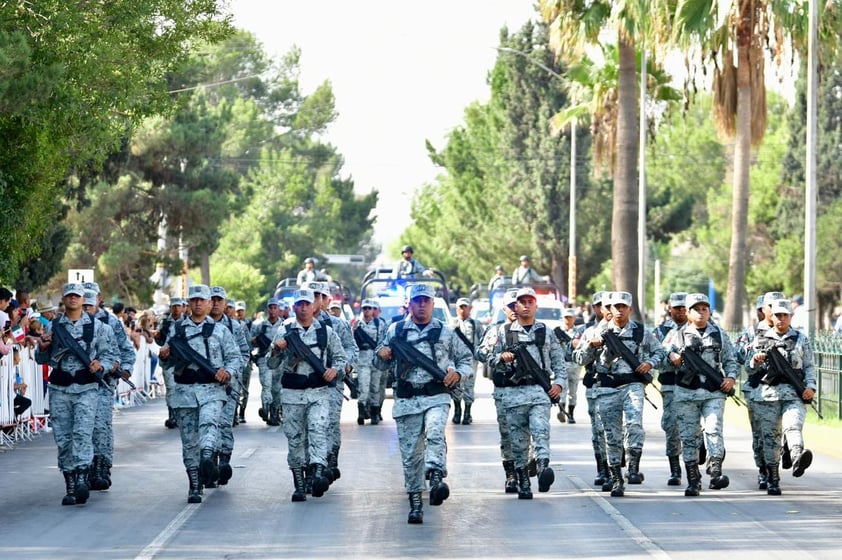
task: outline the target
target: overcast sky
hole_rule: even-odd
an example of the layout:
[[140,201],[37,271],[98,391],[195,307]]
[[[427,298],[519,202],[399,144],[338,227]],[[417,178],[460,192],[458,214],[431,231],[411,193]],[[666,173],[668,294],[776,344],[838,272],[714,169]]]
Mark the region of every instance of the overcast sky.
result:
[[494,64],[500,29],[505,26],[514,31],[536,14],[532,0],[427,0],[423,2],[402,2],[398,0],[230,0],[237,27],[253,32],[270,55],[279,56],[295,44],[301,48],[301,84],[306,94],[326,79],[332,83],[339,117],[329,129],[326,139],[336,146],[346,162],[342,175],[353,177],[358,192],[380,191],[375,238],[385,244],[395,241],[408,222],[412,194],[417,187],[436,178],[437,171],[426,155],[425,138],[438,148],[443,148],[448,131],[462,123],[463,111],[474,100],[488,100],[487,74]]

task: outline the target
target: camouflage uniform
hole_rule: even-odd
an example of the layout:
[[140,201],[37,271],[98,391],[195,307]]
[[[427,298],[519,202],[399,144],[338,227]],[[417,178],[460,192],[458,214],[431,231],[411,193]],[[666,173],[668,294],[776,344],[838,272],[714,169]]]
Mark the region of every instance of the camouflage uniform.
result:
[[[425,487],[425,474],[433,470],[441,471],[442,477],[447,477],[445,428],[448,418],[451,398],[445,387],[439,383],[425,370],[419,367],[411,367],[403,377],[395,381],[395,401],[392,412],[397,425],[399,444],[402,460],[406,492],[411,493],[422,492]],[[434,317],[422,332],[412,320],[404,320],[390,325],[384,338],[376,350],[374,365],[382,370],[388,369],[395,360],[385,361],[376,353],[385,346],[389,346],[396,333],[396,327],[400,324],[409,344],[413,344],[420,339],[426,340],[430,331],[441,329],[434,352],[429,342],[420,343],[415,347],[425,355],[435,360],[442,370],[452,367],[463,377],[469,375],[473,358],[470,351],[450,328]]]
[[[585,343],[579,345],[577,362],[584,365],[594,363],[598,385],[596,389],[597,399],[597,412],[604,426],[609,470],[619,471],[623,456],[624,439],[628,444],[629,474],[637,473],[645,437],[642,421],[645,392],[643,380],[632,369],[625,360],[612,355],[605,346],[594,348],[585,339]],[[594,334],[599,334],[609,331],[614,332],[635,355],[641,363],[647,362],[656,368],[663,358],[664,350],[651,331],[638,322],[629,320],[622,328],[612,322],[602,325]],[[635,340],[636,329],[644,329],[639,344]]]
[[[359,351],[356,364],[357,380],[359,390],[358,403],[369,410],[381,407],[380,397],[382,380],[382,372],[377,368],[373,367],[374,350],[385,334],[388,324],[383,319],[373,318],[367,323],[361,318],[354,323],[353,332],[364,331],[375,343],[374,347],[369,348],[366,342],[355,333],[355,337]],[[379,414],[379,410],[370,412],[372,414]]]
[[224,315],[219,322],[231,332],[238,347],[241,358],[241,368],[232,375],[227,392],[227,399],[223,407],[220,419],[220,436],[217,451],[221,454],[225,454],[229,458],[233,451],[234,443],[233,427],[238,404],[243,385],[242,378],[242,372],[245,367],[250,367],[250,350],[245,331],[245,326],[237,320]]
[[[500,444],[501,456],[507,475],[514,474],[514,455],[512,449],[511,431],[509,427],[506,413],[506,409],[503,405],[503,396],[502,387],[495,383],[492,395],[494,401],[498,426],[500,437]],[[503,328],[502,324],[488,328],[477,352],[477,357],[482,361],[487,363],[490,356],[498,339],[501,335],[499,331]],[[511,474],[509,471],[508,462],[512,463],[510,464]]]
[[[466,423],[470,423],[471,415],[471,407],[475,399],[475,388],[478,363],[476,357],[472,362],[470,375],[462,378],[460,382],[460,388],[465,406],[465,418],[470,420]],[[467,346],[475,353],[482,341],[482,326],[477,320],[469,317],[467,320],[457,319],[456,329],[460,331],[471,344]],[[461,402],[455,401],[457,414],[461,412]]]
[[[222,410],[227,398],[225,387],[201,372],[195,373],[196,364],[188,364],[174,373],[175,384],[171,401],[175,409],[181,436],[183,461],[186,468],[195,468],[218,448],[220,436],[220,427]],[[232,378],[242,368],[242,355],[233,334],[226,328],[208,316],[198,324],[191,319],[182,320],[179,327],[171,326],[167,337],[170,345],[178,330],[183,329],[190,347],[208,360],[215,369],[223,368]],[[203,335],[204,324],[213,324],[214,328],[206,341]],[[174,367],[172,356],[165,362]]]
[[114,436],[112,423],[115,395],[121,371],[133,372],[136,356],[136,351],[126,332],[120,319],[109,313],[104,308],[99,308],[96,313],[97,320],[105,322],[111,327],[119,356],[120,367],[118,372],[105,376],[106,386],[99,386],[96,416],[93,434],[94,456],[94,461],[92,465],[94,489],[105,489],[111,486],[110,470],[113,465]]
[[[258,368],[261,387],[261,397],[262,409],[268,419],[270,415],[270,411],[273,406],[279,406],[282,400],[281,371],[276,368],[271,368],[267,363],[267,356],[268,348],[262,351],[258,349],[255,361]],[[267,319],[259,323],[253,323],[251,331],[251,338],[257,338],[263,334],[270,342],[276,338],[278,330],[283,325],[283,319],[278,318],[273,324]]]
[[[765,460],[763,450],[762,436],[755,412],[755,402],[752,397],[753,389],[747,374],[746,378],[742,381],[740,390],[746,403],[752,438],[752,449],[754,461],[760,473],[758,482],[765,490]],[[765,320],[747,328],[738,335],[734,342],[734,348],[736,359],[741,366],[745,367],[750,345],[756,337],[756,333],[766,329],[768,325]]]
[[[679,427],[674,404],[675,380],[677,367],[665,359],[659,366],[658,382],[659,382],[663,405],[660,425],[665,435],[665,456],[670,457],[680,457],[682,453],[681,440],[679,433]],[[665,349],[671,344],[671,337],[675,330],[684,325],[677,325],[672,319],[667,319],[652,332],[655,337]]]
[[[539,320],[527,329],[516,321],[509,326],[508,341],[505,326],[496,329],[493,339],[486,341],[491,348],[488,354],[488,363],[493,372],[495,384],[501,395],[501,406],[505,409],[508,426],[511,433],[513,458],[523,494],[522,474],[526,472],[529,455],[530,443],[534,442],[535,456],[540,468],[548,466],[550,453],[549,434],[549,422],[551,403],[548,395],[534,379],[530,377],[515,383],[511,383],[512,367],[501,360],[501,354],[512,351],[510,341],[525,345],[528,352],[547,373],[554,384],[565,387],[567,374],[563,350],[557,338]],[[540,347],[536,341],[539,337],[545,339]],[[546,491],[550,486],[544,485],[541,491]]]
[[570,339],[570,341],[562,344],[563,354],[564,358],[567,382],[565,387],[567,403],[567,409],[569,413],[569,419],[574,424],[573,415],[573,411],[578,402],[578,387],[580,380],[580,371],[581,367],[575,361],[573,357],[573,341],[579,337],[580,332],[576,327],[569,329],[563,329],[565,333]]
[[[793,386],[779,376],[764,384],[763,378],[769,371],[769,357],[764,364],[756,364],[753,357],[760,352],[780,352],[809,389],[816,390],[817,384],[811,343],[804,333],[790,326],[786,334],[780,334],[772,327],[759,332],[749,347],[746,365],[754,389],[751,394],[755,415],[761,436],[765,464],[773,469],[775,478],[779,478],[777,471],[781,456],[781,436],[783,435],[791,453],[791,459],[795,476],[800,476],[812,460],[812,453],[804,449],[803,431],[807,407]],[[810,458],[799,471],[798,464],[802,454],[810,453]],[[772,487],[773,473],[769,472],[770,491]]]
[[593,484],[600,485],[605,484],[608,479],[608,453],[606,447],[605,430],[597,408],[598,384],[594,360],[595,354],[591,352],[586,352],[587,341],[594,337],[599,331],[607,326],[607,321],[601,320],[597,323],[585,328],[578,337],[579,342],[577,348],[573,350],[573,359],[579,366],[584,366],[585,372],[582,381],[586,389],[586,398],[592,433],[592,446],[597,466],[598,473]]
[[[673,401],[683,450],[682,454],[688,474],[688,481],[697,490],[691,490],[691,495],[697,495],[698,484],[699,448],[704,444],[702,437],[703,429],[709,457],[711,480],[710,488],[719,489],[727,487],[729,483],[728,478],[722,475],[722,462],[725,456],[725,449],[722,433],[723,418],[726,394],[717,388],[713,388],[703,372],[690,370],[686,357],[676,374],[676,383]],[[695,352],[709,365],[726,378],[736,379],[738,375],[738,365],[733,348],[727,333],[717,326],[709,323],[701,330],[689,322],[675,331],[667,339],[667,353]],[[692,306],[692,293],[688,298],[688,308]]]
[[[56,325],[65,328],[71,337],[75,339],[92,360],[98,360],[106,372],[120,359],[116,353],[113,331],[110,326],[83,312],[79,320],[72,321],[63,315],[51,322],[52,343],[44,352],[39,346],[34,354],[38,364],[49,364],[51,368],[49,402],[52,430],[58,450],[58,468],[64,474],[68,487],[68,495],[63,503],[69,504],[86,502],[88,496],[87,475],[94,454],[93,432],[98,400],[98,387],[97,378],[72,351],[60,346],[55,334]],[[90,343],[84,339],[85,325],[91,325],[92,337]],[[83,294],[83,288],[79,285],[71,292]],[[73,490],[83,485],[84,489],[73,496]]]
[[[280,352],[283,390],[281,397],[285,412],[284,431],[288,441],[287,463],[291,469],[305,468],[309,465],[319,465],[325,468],[328,464],[330,400],[333,394],[338,393],[337,380],[328,383],[318,376],[306,361],[293,359],[291,350]],[[316,320],[306,330],[294,319],[290,319],[277,332],[273,342],[281,340],[288,330],[297,332],[301,339],[327,367],[344,370],[346,358],[340,339],[333,329]],[[325,329],[326,345],[324,349],[318,348],[318,329]]]

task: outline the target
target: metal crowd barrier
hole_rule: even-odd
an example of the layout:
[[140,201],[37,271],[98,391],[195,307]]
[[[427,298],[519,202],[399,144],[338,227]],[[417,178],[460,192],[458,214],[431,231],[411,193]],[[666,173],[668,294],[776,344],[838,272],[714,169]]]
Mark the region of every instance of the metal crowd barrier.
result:
[[[17,367],[22,382],[28,386],[25,396],[33,401],[31,407],[18,417],[15,416],[13,403],[16,394],[14,390],[16,368],[14,364],[13,353],[0,357],[0,435],[0,446],[9,448],[14,446],[16,442],[29,439],[41,433],[50,431],[49,418],[49,387],[46,381],[49,369],[39,364],[35,363],[34,350],[20,345],[15,345],[20,354],[20,363]],[[131,378],[134,388],[121,380],[118,385],[114,398],[114,408],[120,408],[140,405],[148,399],[157,396],[159,392],[159,386],[151,381],[151,369],[150,346],[142,338]],[[163,380],[159,370],[155,375],[156,379]]]

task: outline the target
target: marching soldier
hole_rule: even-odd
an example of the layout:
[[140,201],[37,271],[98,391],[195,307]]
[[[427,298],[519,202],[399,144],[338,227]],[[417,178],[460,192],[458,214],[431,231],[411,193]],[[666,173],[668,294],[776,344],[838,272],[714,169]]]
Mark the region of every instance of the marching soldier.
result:
[[559,340],[562,345],[564,356],[567,383],[565,388],[566,390],[567,405],[565,414],[558,414],[559,422],[567,422],[571,424],[577,424],[573,413],[577,404],[578,390],[578,386],[580,379],[580,367],[573,358],[573,351],[578,343],[579,333],[575,326],[575,311],[571,308],[565,308],[563,312],[563,319],[566,326],[562,329],[563,337]]
[[702,293],[693,293],[686,296],[686,306],[688,310],[688,322],[670,335],[667,350],[667,358],[672,365],[682,368],[676,372],[673,404],[681,438],[682,450],[688,482],[684,496],[699,496],[701,488],[701,476],[699,468],[699,450],[703,443],[702,427],[708,447],[710,468],[710,489],[723,489],[729,485],[729,478],[721,472],[725,452],[722,431],[725,397],[732,393],[738,373],[738,367],[732,345],[726,332],[709,322],[711,313],[709,299]]
[[246,305],[245,301],[235,301],[235,309],[236,319],[241,323],[243,331],[246,336],[249,347],[249,356],[246,361],[242,374],[242,380],[240,393],[240,401],[238,407],[238,423],[246,423],[245,411],[248,403],[250,382],[252,372],[253,362],[251,358],[251,354],[254,349],[251,343],[251,331],[253,323],[252,319],[247,317],[246,312]]
[[[218,467],[219,473],[218,485],[226,485],[233,474],[230,461],[234,445],[233,427],[236,421],[236,411],[242,387],[241,376],[241,370],[233,373],[231,381],[226,387],[227,399],[220,418],[220,434],[214,460]],[[214,285],[211,289],[211,309],[209,315],[216,322],[227,328],[232,334],[240,352],[242,365],[249,364],[250,351],[243,325],[225,313],[227,307],[225,287]],[[208,487],[214,487],[213,483]]]
[[408,524],[423,524],[422,495],[425,485],[425,474],[430,477],[430,506],[440,506],[449,496],[449,487],[443,480],[447,476],[445,430],[449,413],[450,399],[449,391],[458,386],[461,377],[470,374],[472,359],[470,351],[455,334],[451,328],[433,317],[434,289],[428,284],[414,284],[410,291],[410,318],[390,325],[385,337],[376,351],[375,366],[384,370],[396,364],[395,401],[392,412],[397,426],[406,490],[409,496],[410,508]]
[[[185,316],[184,311],[186,307],[186,299],[174,297],[170,299],[170,315],[162,320],[158,329],[154,335],[155,342],[159,347],[163,347],[166,343],[168,334],[171,326],[177,323]],[[171,368],[165,367],[162,363],[162,369],[166,392],[165,398],[168,410],[168,417],[164,423],[167,428],[172,429],[177,428],[177,422],[171,401],[171,397],[174,387],[173,373]]]
[[[456,301],[457,313],[457,323],[454,329],[456,333],[469,349],[474,357],[482,341],[483,329],[479,321],[470,317],[471,305],[468,299],[461,298]],[[470,375],[462,378],[460,382],[461,399],[453,398],[454,410],[453,423],[457,424],[470,425],[472,421],[471,409],[475,398],[476,375],[478,363],[476,357],[472,363]],[[463,399],[465,407],[463,417],[462,403]]]
[[192,285],[188,292],[188,303],[191,313],[190,317],[170,327],[165,346],[160,349],[159,358],[173,369],[175,384],[172,398],[182,442],[182,454],[189,481],[188,503],[202,503],[203,486],[214,486],[219,478],[219,471],[214,461],[214,455],[218,445],[222,410],[227,400],[225,386],[242,367],[241,354],[233,335],[228,329],[214,321],[209,315],[211,308],[211,289],[205,285]]
[[281,405],[281,372],[268,366],[267,356],[270,346],[283,322],[280,315],[280,302],[275,298],[270,298],[267,303],[267,318],[262,322],[253,324],[251,331],[251,344],[255,351],[255,358],[259,373],[259,378],[261,385],[261,400],[262,404],[257,413],[270,426],[280,426],[282,416]]
[[330,478],[327,472],[329,445],[329,412],[331,394],[337,392],[337,375],[345,366],[345,354],[338,336],[332,328],[317,321],[314,316],[316,308],[314,292],[306,289],[295,291],[293,307],[295,317],[276,332],[271,349],[271,362],[281,364],[283,389],[281,396],[285,413],[284,430],[288,443],[287,461],[292,473],[295,489],[291,498],[293,502],[305,501],[308,490],[305,486],[306,471],[309,467],[309,476],[312,486],[310,490],[314,497],[321,497],[329,488]]
[[373,366],[374,351],[385,334],[388,325],[384,320],[374,317],[376,302],[370,299],[364,299],[361,303],[362,317],[356,321],[353,327],[353,334],[359,350],[359,355],[357,361],[357,384],[359,389],[358,402],[358,414],[357,421],[358,425],[364,425],[366,419],[370,417],[371,425],[377,425],[381,420],[381,404],[380,397],[382,381],[381,380],[382,372]]
[[594,485],[601,486],[603,491],[611,491],[611,479],[608,469],[608,456],[605,441],[605,431],[597,409],[597,381],[596,366],[593,354],[589,351],[587,342],[598,335],[599,331],[607,327],[611,317],[609,308],[601,303],[606,292],[598,291],[592,295],[593,321],[584,330],[578,338],[573,354],[574,361],[579,365],[584,366],[585,374],[582,381],[586,389],[586,395],[592,435],[592,443],[597,469],[597,475],[594,480]]
[[119,378],[130,380],[136,358],[136,351],[125,330],[121,321],[103,308],[99,285],[93,282],[83,284],[85,290],[84,310],[111,327],[119,356],[120,371],[109,372],[104,379],[105,383],[98,386],[98,402],[93,434],[94,456],[89,472],[90,490],[107,490],[111,485],[111,469],[113,465],[114,436],[113,425],[114,392],[116,392]]
[[[659,368],[658,379],[663,401],[661,427],[665,434],[665,450],[669,461],[670,475],[667,484],[671,486],[677,486],[681,484],[681,462],[682,450],[678,424],[673,399],[675,387],[676,367],[667,359]],[[666,349],[671,342],[670,337],[672,333],[684,326],[687,322],[686,292],[676,292],[669,295],[668,310],[670,318],[666,320],[653,331],[656,338]],[[700,442],[700,450],[704,448],[704,442]]]
[[767,494],[772,495],[781,495],[778,463],[781,459],[781,435],[789,447],[793,476],[800,477],[812,462],[812,452],[804,447],[802,432],[806,414],[806,403],[811,403],[816,391],[816,380],[812,347],[806,334],[791,327],[792,313],[790,301],[781,299],[772,303],[770,309],[773,319],[772,327],[759,332],[750,347],[746,365],[755,388],[751,395],[754,405],[754,412],[761,435],[768,481]]
[[[630,320],[632,308],[632,297],[629,292],[609,292],[603,296],[603,305],[609,307],[611,312],[611,321],[578,348],[582,349],[580,363],[586,364],[594,362],[597,376],[597,410],[604,426],[611,484],[611,496],[622,497],[625,490],[621,466],[624,440],[628,442],[628,469],[627,476],[629,484],[642,484],[644,477],[639,468],[645,436],[642,421],[643,405],[645,398],[645,384],[651,380],[650,370],[661,362],[664,356],[664,350],[652,334],[643,324]],[[612,350],[608,349],[607,344],[612,344]],[[616,347],[610,340],[616,340]]]
[[[561,345],[553,333],[548,333],[545,324],[534,319],[538,306],[534,290],[528,287],[519,289],[515,296],[515,320],[496,331],[493,348],[489,353],[489,365],[497,376],[501,375],[506,379],[500,388],[502,405],[505,409],[511,435],[519,499],[532,499],[531,485],[527,469],[530,445],[533,441],[537,462],[537,473],[540,492],[547,492],[555,479],[553,470],[549,465],[549,422],[551,402],[560,399],[566,382],[566,372]],[[523,347],[527,354],[517,354],[519,345]]]
[[65,479],[66,492],[61,505],[85,504],[89,496],[88,471],[93,459],[93,432],[98,400],[98,385],[108,372],[119,371],[119,358],[115,351],[114,337],[112,328],[83,311],[84,286],[78,283],[64,284],[62,301],[65,313],[52,321],[50,331],[40,338],[35,355],[36,362],[51,366],[49,401],[52,430],[58,450],[58,467]]

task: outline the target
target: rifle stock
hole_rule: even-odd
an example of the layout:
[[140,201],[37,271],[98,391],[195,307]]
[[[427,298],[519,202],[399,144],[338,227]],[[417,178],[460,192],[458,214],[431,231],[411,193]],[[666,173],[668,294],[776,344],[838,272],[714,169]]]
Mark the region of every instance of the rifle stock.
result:
[[640,373],[636,370],[640,367],[641,363],[634,354],[619,338],[613,331],[609,330],[602,331],[602,339],[608,351],[616,357],[623,359],[632,369],[635,374],[642,378],[644,385],[644,398],[653,408],[658,409],[657,405],[650,399],[646,393],[646,386],[652,383],[654,379],[652,373]]
[[[681,350],[681,355],[687,367],[682,379],[682,383],[689,385],[694,377],[699,373],[705,376],[704,388],[710,391],[718,391],[724,381],[724,376],[704,360],[698,352],[692,347],[686,346]],[[736,390],[732,387],[731,391],[725,394],[734,400],[738,405],[742,406],[746,404],[736,394]]]
[[[817,414],[819,418],[824,419],[812,399],[806,402],[803,398],[803,394],[807,387],[805,381],[800,379],[791,365],[778,350],[778,345],[774,345],[764,351],[769,361],[769,372],[762,378],[761,382],[766,383],[770,383],[779,376],[783,376],[787,383],[793,386],[799,396],[805,404],[809,404]],[[769,375],[774,371],[775,375]]]
[[[548,373],[542,369],[529,352],[527,348],[524,344],[517,344],[508,351],[513,352],[518,367],[514,367],[514,373],[511,379],[515,382],[530,377],[535,380],[542,389],[548,394],[551,389],[551,383]],[[558,406],[559,410],[558,418],[561,422],[562,418],[568,416],[561,402],[560,398],[556,397],[555,399],[551,398],[551,403]]]

